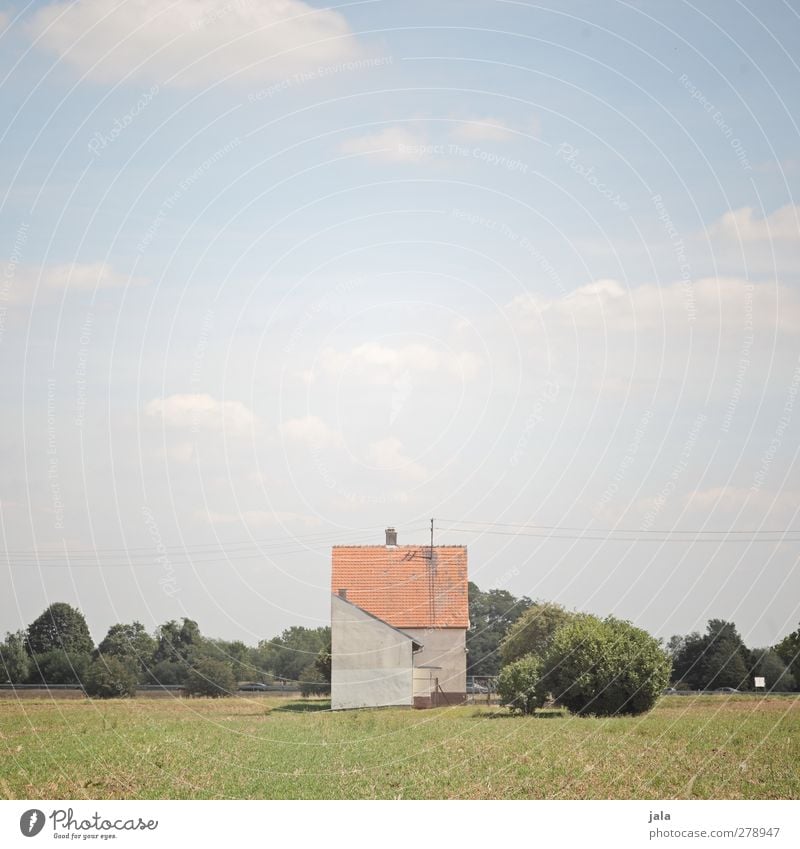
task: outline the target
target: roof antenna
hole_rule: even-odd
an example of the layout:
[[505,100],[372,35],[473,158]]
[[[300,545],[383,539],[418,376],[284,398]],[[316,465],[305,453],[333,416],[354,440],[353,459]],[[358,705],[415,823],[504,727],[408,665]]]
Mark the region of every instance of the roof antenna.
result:
[[434,533],[434,520],[435,519],[431,518],[430,523],[430,540],[431,538],[430,547],[430,560],[433,561]]

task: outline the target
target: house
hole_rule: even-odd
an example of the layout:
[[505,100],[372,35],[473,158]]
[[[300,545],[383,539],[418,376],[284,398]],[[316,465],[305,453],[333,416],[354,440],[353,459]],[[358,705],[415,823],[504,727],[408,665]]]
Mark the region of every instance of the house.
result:
[[398,705],[422,707],[463,703],[466,696],[466,633],[469,626],[468,607],[467,549],[463,546],[398,545],[395,529],[387,528],[385,545],[334,546],[332,550],[332,709]]

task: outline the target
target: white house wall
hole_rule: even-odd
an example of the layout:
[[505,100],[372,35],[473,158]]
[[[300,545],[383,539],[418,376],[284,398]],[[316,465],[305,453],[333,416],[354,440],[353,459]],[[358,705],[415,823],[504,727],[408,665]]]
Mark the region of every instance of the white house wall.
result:
[[413,675],[412,640],[408,637],[357,607],[333,595],[331,619],[332,631],[332,675],[331,682],[332,710],[396,705],[409,706],[413,704]]
[[439,679],[439,685],[444,692],[463,695],[466,691],[466,629],[446,628],[404,628],[403,632],[418,640],[423,646],[422,650],[414,655],[414,666],[419,667],[439,667],[432,674]]

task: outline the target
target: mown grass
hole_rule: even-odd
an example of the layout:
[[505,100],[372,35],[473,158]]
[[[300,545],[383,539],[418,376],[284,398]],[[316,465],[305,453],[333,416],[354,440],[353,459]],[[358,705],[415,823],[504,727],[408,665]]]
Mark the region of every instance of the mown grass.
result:
[[0,798],[567,798],[571,799],[766,798],[800,798],[800,700],[776,697],[664,697],[652,712],[642,717],[601,719],[571,717],[556,711],[529,718],[510,717],[500,709],[465,707],[420,711],[392,709],[329,713],[321,703],[288,702],[278,698],[98,701],[0,700]]

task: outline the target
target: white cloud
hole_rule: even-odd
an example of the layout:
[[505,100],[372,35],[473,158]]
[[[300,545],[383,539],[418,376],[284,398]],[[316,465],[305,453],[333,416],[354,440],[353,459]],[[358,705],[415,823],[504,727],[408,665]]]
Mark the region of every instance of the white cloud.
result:
[[160,0],[129,0],[115,5],[104,0],[50,3],[35,13],[29,26],[38,43],[95,81],[110,83],[133,76],[160,84],[207,85],[232,75],[237,82],[271,82],[303,69],[344,61],[357,55],[355,40],[344,17],[331,9],[317,9],[301,0],[179,0],[165,3]]
[[347,139],[339,145],[341,152],[349,154],[368,154],[382,162],[399,163],[417,162],[434,154],[434,146],[430,144],[426,135],[418,130],[413,131],[405,127],[391,126],[378,131]]
[[404,447],[400,440],[394,437],[390,437],[370,443],[367,449],[366,456],[368,461],[379,470],[397,472],[412,480],[421,480],[428,476],[424,467],[410,459],[404,452]]
[[145,413],[149,416],[162,419],[165,425],[172,428],[191,428],[201,430],[243,432],[251,428],[255,422],[255,416],[249,408],[237,401],[220,401],[207,394],[177,394],[161,399],[154,399],[146,404]]
[[490,141],[499,142],[505,142],[514,138],[515,134],[511,128],[503,122],[492,117],[465,119],[455,126],[449,135],[456,141],[469,143]]
[[444,373],[464,380],[473,378],[479,370],[481,361],[478,356],[468,351],[459,352],[438,350],[428,345],[420,344],[411,344],[400,347],[391,347],[375,343],[365,343],[347,351],[338,351],[332,348],[324,349],[320,357],[319,366],[329,374],[347,373],[377,384],[388,385],[399,379],[407,380],[409,373]]
[[706,278],[687,285],[679,283],[664,286],[646,285],[628,288],[614,280],[601,280],[578,289],[564,297],[517,296],[507,307],[508,320],[517,328],[529,378],[538,373],[550,373],[566,387],[581,385],[581,396],[587,401],[598,393],[621,398],[629,391],[652,392],[657,388],[667,399],[686,392],[713,393],[714,398],[737,398],[763,390],[763,381],[775,374],[772,358],[778,351],[795,349],[800,331],[800,297],[794,289],[773,283],[752,284],[735,278]]
[[293,441],[305,444],[312,447],[323,447],[334,440],[334,433],[324,421],[318,417],[313,415],[308,416],[290,419],[281,424],[281,431],[288,438]]
[[58,292],[75,293],[142,285],[148,281],[138,277],[133,277],[115,270],[107,262],[52,265],[40,267],[27,265],[16,268],[9,280],[8,293],[10,302],[18,304],[32,302],[35,296],[37,301],[50,302]]
[[509,315],[518,320],[554,324],[602,333],[621,332],[630,334],[656,330],[683,337],[690,326],[695,331],[716,331],[719,338],[733,337],[740,340],[745,319],[751,320],[754,329],[800,332],[800,299],[793,289],[776,284],[752,284],[736,278],[702,278],[692,285],[679,283],[663,286],[648,284],[628,289],[617,281],[604,279],[583,286],[563,297],[550,299],[529,295],[516,297],[508,307]]
[[786,241],[800,241],[800,206],[785,205],[765,217],[757,217],[752,207],[745,207],[727,212],[708,228],[709,235],[713,238],[746,242],[771,241],[775,240]]

